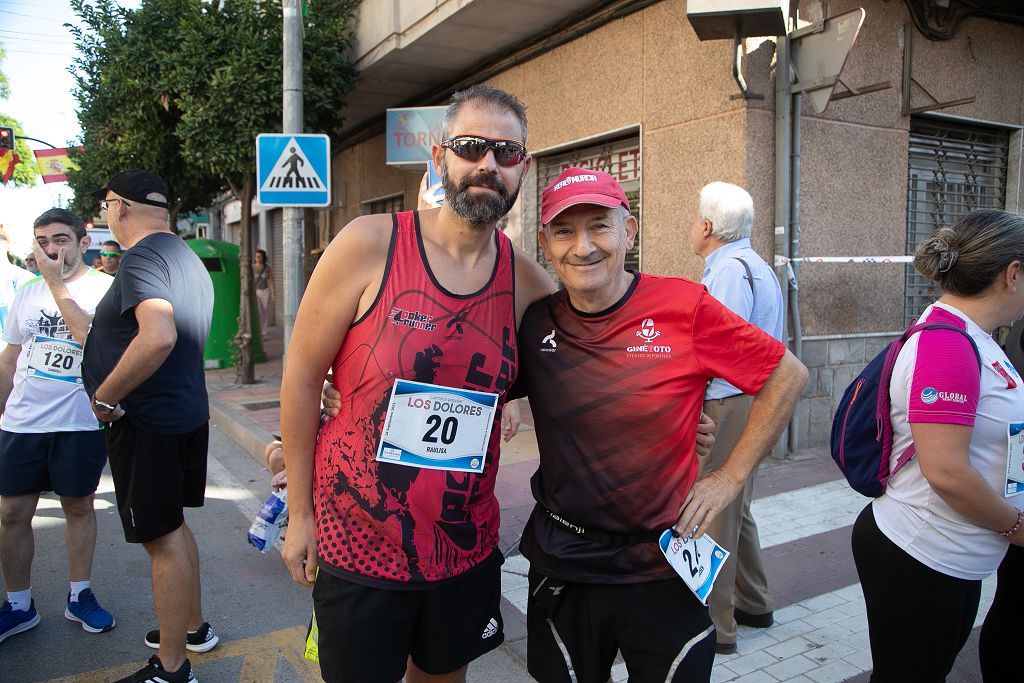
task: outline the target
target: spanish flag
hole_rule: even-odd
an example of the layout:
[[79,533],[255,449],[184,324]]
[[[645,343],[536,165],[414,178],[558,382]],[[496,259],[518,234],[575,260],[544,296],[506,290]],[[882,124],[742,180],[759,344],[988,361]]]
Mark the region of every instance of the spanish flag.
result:
[[34,150],[38,167],[44,183],[67,182],[66,170],[79,168],[68,156],[68,149],[64,148]]
[[19,156],[8,149],[0,149],[0,183],[6,183],[12,176],[15,168],[19,161]]

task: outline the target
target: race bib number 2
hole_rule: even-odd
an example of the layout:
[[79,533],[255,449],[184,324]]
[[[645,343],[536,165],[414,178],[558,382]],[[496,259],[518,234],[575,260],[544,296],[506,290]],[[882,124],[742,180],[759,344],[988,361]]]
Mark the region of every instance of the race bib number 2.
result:
[[385,419],[376,460],[420,468],[482,473],[499,395],[484,392],[453,388],[400,379],[394,385]]
[[706,604],[715,581],[730,553],[715,542],[709,535],[705,534],[698,539],[686,538],[673,534],[670,528],[659,537],[659,546],[669,563],[703,604]]
[[1007,431],[1007,464],[1004,496],[1009,497],[1024,492],[1024,423],[1009,423]]
[[82,385],[81,368],[83,353],[82,346],[73,341],[55,339],[42,336],[35,336],[29,345],[27,376],[50,380],[60,381]]

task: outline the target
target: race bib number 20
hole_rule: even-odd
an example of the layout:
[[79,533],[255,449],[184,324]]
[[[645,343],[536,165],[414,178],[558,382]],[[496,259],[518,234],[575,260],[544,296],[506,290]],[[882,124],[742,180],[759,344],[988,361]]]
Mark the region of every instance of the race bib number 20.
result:
[[400,379],[394,385],[385,419],[376,460],[421,468],[480,473],[484,470],[486,454],[499,395],[484,392],[453,388]]

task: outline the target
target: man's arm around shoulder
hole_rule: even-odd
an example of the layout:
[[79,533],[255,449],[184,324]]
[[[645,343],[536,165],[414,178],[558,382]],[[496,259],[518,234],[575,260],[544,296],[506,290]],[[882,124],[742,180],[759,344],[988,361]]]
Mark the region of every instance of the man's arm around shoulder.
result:
[[321,389],[328,370],[336,357],[352,323],[372,305],[382,284],[392,232],[392,221],[389,215],[372,215],[358,218],[346,225],[332,241],[319,260],[300,303],[292,333],[281,386],[281,420],[282,438],[289,483],[289,529],[283,553],[283,558],[294,580],[303,585],[312,586],[317,559],[313,511],[313,454],[319,423]]
[[535,260],[514,246],[516,273],[516,289],[515,293],[516,305],[516,319],[517,325],[521,322],[523,314],[530,304],[558,290],[551,277],[543,267]]

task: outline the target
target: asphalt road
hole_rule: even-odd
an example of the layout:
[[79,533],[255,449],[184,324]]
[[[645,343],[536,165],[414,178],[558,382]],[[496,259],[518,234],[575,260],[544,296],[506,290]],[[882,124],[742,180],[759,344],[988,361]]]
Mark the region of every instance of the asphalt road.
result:
[[[246,536],[251,520],[269,493],[269,473],[216,429],[212,428],[206,506],[185,512],[187,520],[196,537],[201,555],[205,616],[220,637],[221,645],[206,654],[189,653],[197,678],[205,683],[320,681],[318,667],[303,658],[305,631],[311,612],[310,591],[290,581],[276,549],[264,555],[247,544]],[[115,680],[140,668],[154,652],[143,644],[146,631],[156,626],[152,605],[149,560],[142,547],[125,544],[116,512],[111,480],[105,472],[97,495],[98,543],[91,585],[101,604],[115,615],[116,628],[105,634],[89,634],[63,616],[67,587],[63,516],[56,498],[49,494],[42,499],[34,521],[36,553],[33,569],[33,593],[42,622],[34,629],[0,643],[0,679],[6,683],[47,681],[97,683]],[[501,648],[473,664],[469,680],[511,683],[530,680],[518,663]]]

